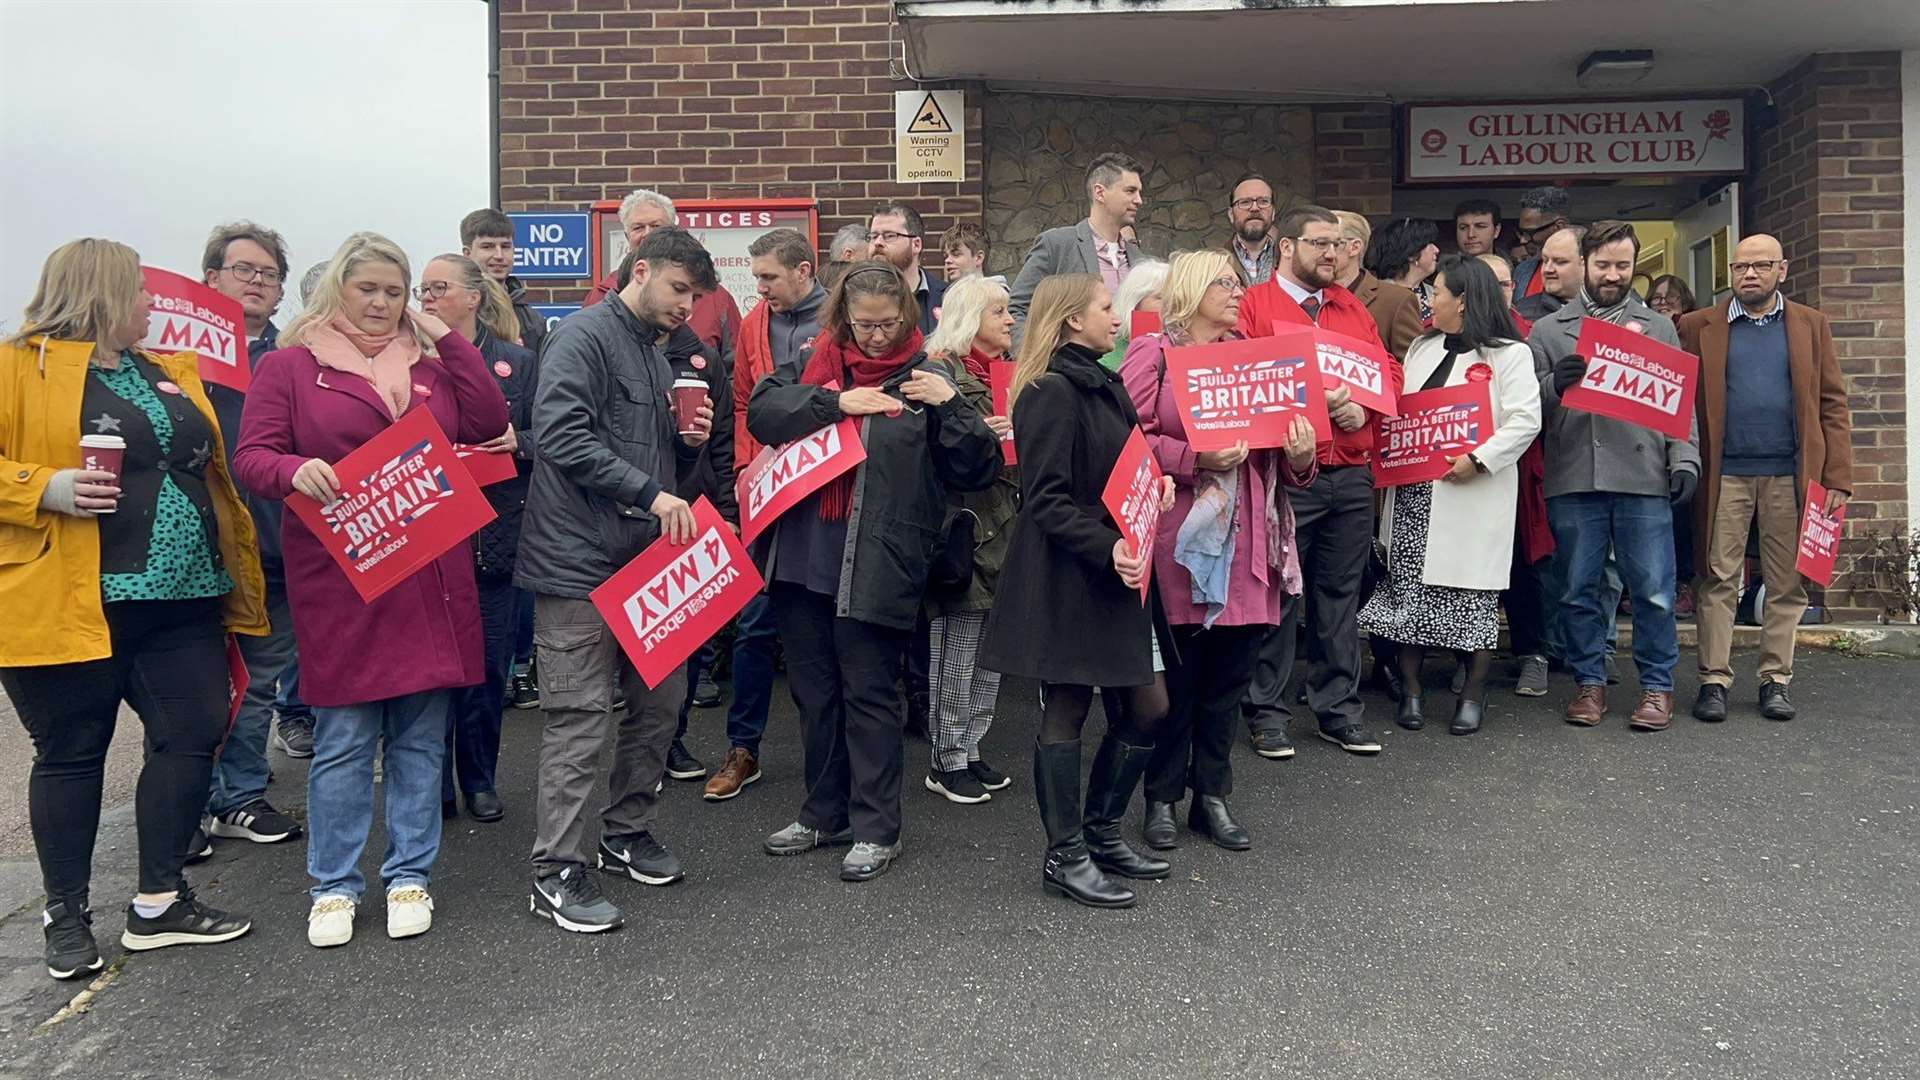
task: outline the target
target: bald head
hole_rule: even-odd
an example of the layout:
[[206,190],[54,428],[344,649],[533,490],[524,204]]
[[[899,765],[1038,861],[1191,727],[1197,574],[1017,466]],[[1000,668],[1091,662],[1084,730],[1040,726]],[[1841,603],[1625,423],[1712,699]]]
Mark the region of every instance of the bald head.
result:
[[1775,237],[1765,234],[1754,234],[1742,239],[1736,247],[1729,268],[1735,294],[1741,304],[1757,315],[1773,309],[1776,294],[1786,275],[1787,265],[1781,244]]
[[1571,300],[1578,296],[1583,280],[1579,250],[1580,233],[1568,228],[1555,232],[1542,245],[1540,260],[1540,272],[1543,290],[1563,300]]
[[1500,287],[1508,305],[1512,305],[1513,300],[1514,284],[1511,264],[1504,257],[1491,253],[1486,253],[1475,257],[1478,261],[1488,266],[1493,272],[1497,283]]

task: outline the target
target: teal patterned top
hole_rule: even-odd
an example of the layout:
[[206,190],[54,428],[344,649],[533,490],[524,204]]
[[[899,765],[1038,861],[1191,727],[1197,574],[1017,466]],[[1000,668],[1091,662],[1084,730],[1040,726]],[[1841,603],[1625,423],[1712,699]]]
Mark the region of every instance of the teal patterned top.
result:
[[[146,373],[147,362],[129,351],[116,369],[94,368],[91,373],[101,386],[145,416],[157,444],[159,475],[143,569],[136,572],[102,572],[103,597],[106,602],[137,600],[182,600],[224,595],[235,587],[232,580],[220,565],[200,510],[176,480],[174,472],[185,472],[189,481],[204,493],[203,473],[211,454],[211,430],[190,403],[184,402],[190,423],[199,418],[207,431],[195,433],[206,443],[181,456],[174,453],[175,419]],[[127,497],[134,478],[123,475],[121,505],[115,515],[140,512]],[[150,458],[129,446],[124,473],[131,473],[137,458]],[[130,520],[109,521],[103,515],[102,524],[117,530],[135,524]],[[164,372],[152,372],[164,380]]]

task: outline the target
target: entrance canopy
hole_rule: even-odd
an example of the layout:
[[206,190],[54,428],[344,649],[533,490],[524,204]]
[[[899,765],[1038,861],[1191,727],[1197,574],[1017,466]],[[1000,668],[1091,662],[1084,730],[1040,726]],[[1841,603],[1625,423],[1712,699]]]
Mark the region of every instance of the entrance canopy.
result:
[[[1413,100],[1619,96],[1734,89],[1767,83],[1813,52],[1920,48],[1920,0],[1604,0],[961,0],[900,0],[895,5],[905,42],[905,73],[918,80],[981,80],[998,89],[1198,98],[1310,101]],[[1652,70],[1633,85],[1579,85],[1580,60],[1597,50],[1653,50]]]

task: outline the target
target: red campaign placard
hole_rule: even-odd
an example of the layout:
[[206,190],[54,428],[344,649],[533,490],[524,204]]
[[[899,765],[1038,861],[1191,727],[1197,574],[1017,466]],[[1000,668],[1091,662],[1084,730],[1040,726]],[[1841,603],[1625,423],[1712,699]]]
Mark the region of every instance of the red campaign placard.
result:
[[1310,334],[1226,341],[1167,349],[1166,378],[1172,381],[1188,442],[1197,452],[1230,448],[1243,439],[1253,448],[1275,448],[1285,446],[1294,417],[1305,415],[1313,425],[1318,442],[1332,439],[1332,431]]
[[692,507],[696,530],[692,542],[679,546],[662,536],[589,595],[647,686],[656,688],[754,598],[764,585],[745,548],[707,498],[701,496]]
[[842,474],[859,465],[866,457],[856,418],[851,417],[782,446],[765,448],[737,482],[737,494],[742,516],[741,542],[750,544],[782,514]]
[[1831,515],[1825,511],[1828,490],[1816,481],[1810,481],[1800,529],[1796,567],[1803,576],[1824,586],[1830,586],[1834,575],[1839,546],[1843,535],[1846,506],[1842,505]]
[[1392,360],[1387,351],[1368,342],[1325,329],[1304,330],[1293,324],[1276,322],[1275,337],[1301,333],[1312,335],[1317,352],[1318,367],[1324,386],[1331,388],[1337,383],[1348,387],[1354,401],[1380,415],[1392,416],[1398,413],[1396,390],[1390,377]]
[[1141,431],[1136,427],[1123,447],[1103,492],[1102,502],[1114,519],[1133,553],[1147,562],[1149,572],[1143,577],[1140,589],[1144,605],[1149,595],[1153,549],[1161,512],[1162,474]]
[[[995,361],[988,364],[994,414],[1003,417],[1010,416],[1009,403],[1014,376],[1017,365],[1011,362]],[[1000,442],[1007,465],[1017,464],[1017,452],[1012,435],[1010,431]]]
[[1460,456],[1486,444],[1494,429],[1489,383],[1474,382],[1404,395],[1399,398],[1400,415],[1378,417],[1372,465],[1376,486],[1389,487],[1438,480],[1452,468],[1446,458]]
[[215,383],[244,392],[250,383],[250,371],[243,309],[238,302],[197,281],[166,270],[142,266],[143,281],[151,297],[148,333],[141,345],[156,353],[196,352],[198,356],[200,376],[204,382]]
[[235,635],[229,634],[227,645],[227,658],[230,680],[229,729],[236,720],[250,683],[251,675]]
[[1129,340],[1135,340],[1148,334],[1160,332],[1164,329],[1160,313],[1136,310],[1130,314],[1130,335]]
[[1574,352],[1589,359],[1586,376],[1560,396],[1564,406],[1637,424],[1682,440],[1690,436],[1698,377],[1698,360],[1692,354],[1656,341],[1640,333],[1594,318],[1582,318],[1582,329]]
[[483,488],[513,478],[518,474],[516,460],[511,453],[496,453],[479,449],[468,444],[455,444],[455,452],[476,483]]
[[346,573],[363,600],[369,603],[456,545],[461,544],[497,516],[428,409],[418,407],[332,466],[341,486],[341,495],[327,507],[298,492],[287,497],[286,506],[314,533]]

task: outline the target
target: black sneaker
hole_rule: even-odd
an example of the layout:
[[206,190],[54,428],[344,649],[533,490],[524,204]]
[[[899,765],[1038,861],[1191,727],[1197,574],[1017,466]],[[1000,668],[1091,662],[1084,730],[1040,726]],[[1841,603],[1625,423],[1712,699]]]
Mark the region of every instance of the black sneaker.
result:
[[299,823],[272,808],[264,799],[257,799],[245,805],[213,816],[208,830],[213,837],[243,839],[262,844],[277,843],[300,835],[302,831]]
[[79,897],[50,902],[43,911],[43,928],[46,940],[46,961],[49,974],[56,979],[71,979],[100,971],[104,965],[91,929],[92,911]]
[[1012,779],[999,772],[981,760],[969,761],[968,770],[987,791],[999,791],[1011,787]]
[[1772,679],[1759,684],[1758,703],[1762,716],[1767,719],[1777,721],[1790,721],[1797,715],[1797,711],[1790,701],[1787,684]]
[[196,828],[190,839],[187,851],[186,864],[192,865],[204,862],[213,855],[214,849],[207,832],[207,827],[212,819],[204,817],[202,825]]
[[666,772],[668,776],[677,780],[689,781],[705,779],[708,775],[708,768],[687,750],[681,740],[675,739],[670,748],[666,762]]
[[517,674],[512,679],[508,702],[511,707],[518,709],[538,709],[541,704],[541,697],[534,672],[531,668],[525,672]]
[[705,709],[718,707],[722,702],[722,694],[711,674],[703,672],[694,689],[692,699],[693,707]]
[[251,919],[202,905],[194,896],[191,889],[182,887],[175,901],[161,914],[152,918],[142,917],[130,902],[128,907],[126,927],[121,938],[122,945],[129,950],[140,951],[185,944],[208,944],[229,941],[246,934],[251,928]]
[[989,801],[992,797],[978,778],[968,769],[945,771],[936,769],[929,772],[924,782],[927,789],[955,803],[964,804],[977,804]]
[[598,848],[597,865],[600,870],[627,876],[646,885],[663,886],[682,880],[685,875],[680,861],[647,832],[622,837],[602,837]]
[[1250,736],[1251,746],[1255,753],[1264,758],[1279,760],[1295,757],[1296,750],[1285,730],[1263,730],[1254,732]]
[[534,880],[529,902],[530,911],[537,916],[548,919],[560,929],[577,933],[597,933],[615,929],[623,925],[623,917],[619,909],[604,897],[594,876],[584,872],[584,867],[576,865]]
[[281,715],[276,719],[275,744],[286,757],[297,759],[308,759],[314,756],[314,730],[315,718],[311,714]]
[[1724,722],[1728,716],[1728,692],[1726,687],[1716,684],[1703,684],[1699,690],[1697,698],[1691,713],[1696,719],[1706,722]]
[[1376,735],[1361,725],[1355,724],[1330,731],[1323,729],[1319,731],[1320,738],[1334,744],[1351,753],[1365,755],[1376,754],[1382,751],[1382,745]]

